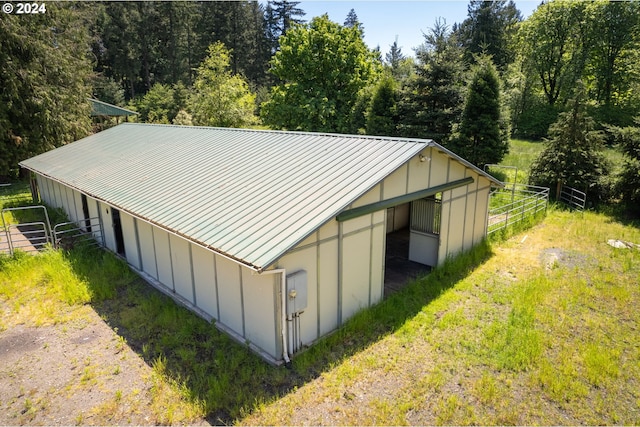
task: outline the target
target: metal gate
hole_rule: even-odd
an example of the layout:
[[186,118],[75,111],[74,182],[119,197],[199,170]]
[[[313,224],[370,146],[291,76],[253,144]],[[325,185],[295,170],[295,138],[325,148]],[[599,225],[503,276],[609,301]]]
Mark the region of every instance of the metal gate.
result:
[[53,231],[53,238],[54,246],[59,249],[71,249],[77,245],[84,244],[103,246],[103,234],[99,216],[83,220],[61,223],[54,226]]
[[557,195],[558,200],[564,203],[570,207],[570,208],[582,211],[585,209],[586,203],[586,193],[571,187],[565,185],[560,180],[559,184],[558,197]]
[[[0,252],[7,252],[11,255],[18,249],[25,252],[33,252],[43,249],[46,244],[51,242],[51,229],[49,217],[46,209],[43,205],[33,206],[6,208],[2,209],[0,216],[2,217],[2,229],[4,236],[0,241]],[[7,224],[4,217],[4,213],[29,210],[31,209],[37,210],[42,209],[44,214],[43,221],[35,221],[16,224]]]

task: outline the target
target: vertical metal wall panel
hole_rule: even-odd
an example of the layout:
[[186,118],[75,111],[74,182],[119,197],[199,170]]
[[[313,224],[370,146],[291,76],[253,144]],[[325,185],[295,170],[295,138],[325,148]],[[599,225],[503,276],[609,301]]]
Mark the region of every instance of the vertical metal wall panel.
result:
[[38,186],[41,201],[49,205],[48,200],[48,189],[46,185],[46,178],[45,178],[38,174],[36,174],[36,179]]
[[72,221],[76,221],[78,220],[75,207],[75,202],[72,189],[66,186],[62,186],[63,194],[63,207],[68,217]]
[[[216,277],[218,285],[218,297],[220,301],[219,321],[227,327],[242,336],[243,334],[243,317],[241,295],[241,282],[238,268],[238,264],[225,258],[216,255]],[[270,305],[270,301],[265,301],[265,303]]]
[[285,268],[288,275],[304,269],[307,273],[307,307],[300,316],[300,335],[303,344],[310,344],[318,338],[317,288],[317,255],[315,247],[308,247],[308,248],[290,253],[281,258],[277,267]]
[[478,183],[477,180],[474,184],[469,186],[469,193],[467,194],[466,207],[465,223],[463,240],[464,250],[470,249],[476,243],[474,224],[478,221],[482,222],[482,219],[477,218],[478,213],[481,218],[485,216],[480,212],[476,213],[477,187]]
[[169,235],[171,252],[171,263],[173,271],[174,289],[176,293],[194,305],[194,298],[192,281],[191,262],[189,250],[189,242],[184,239],[174,235]]
[[85,219],[84,214],[82,207],[82,194],[78,191],[73,191],[74,197],[77,220],[81,220]]
[[378,222],[376,226],[372,229],[372,235],[371,266],[371,289],[370,294],[371,304],[376,304],[382,300],[384,287],[384,276],[385,250],[385,228],[383,222]]
[[451,206],[451,201],[450,199],[451,191],[446,191],[442,193],[441,212],[441,218],[440,227],[441,231],[440,236],[440,241],[437,260],[438,260],[438,264],[442,264],[446,260],[447,256],[447,249],[449,237],[448,231],[449,227],[450,214]]
[[99,202],[100,211],[100,215],[102,219],[103,223],[104,243],[106,248],[110,249],[111,251],[116,252],[116,244],[111,212],[111,207],[105,203]]
[[445,154],[441,153],[434,149],[432,152],[432,156],[430,174],[430,187],[434,187],[448,182],[447,176],[448,164],[448,158]]
[[215,273],[214,255],[212,252],[194,244],[191,244],[192,258],[197,306],[215,319],[219,319],[219,314],[217,308],[217,292],[215,284]]
[[158,271],[158,281],[171,290],[174,290],[173,275],[171,259],[170,243],[169,234],[165,231],[154,226],[152,227],[153,233],[153,240],[156,259],[156,263]]
[[[407,191],[409,193],[421,190],[429,187],[428,180],[431,165],[431,161],[427,160],[421,162],[419,156],[415,156],[408,161],[409,173],[409,179]],[[429,150],[423,150],[422,155],[429,159]]]
[[329,238],[338,236],[339,223],[333,218],[319,228],[319,238],[321,241]]
[[279,332],[276,327],[274,312],[276,308],[273,303],[274,283],[277,280],[280,284],[280,279],[278,275],[260,275],[252,274],[250,270],[246,268],[242,268],[242,282],[244,289],[245,331],[245,339],[278,360],[282,355],[277,353],[278,348]]
[[448,255],[450,256],[458,254],[463,248],[463,224],[465,220],[465,197],[460,197],[462,198],[454,199],[451,203],[451,212],[450,219],[451,223],[448,229]]
[[369,298],[370,249],[371,241],[370,237],[371,233],[369,228],[350,235],[343,238],[343,258],[342,262],[344,266],[342,281],[343,285],[342,292],[342,321],[343,323],[357,312],[368,306]]
[[125,253],[127,262],[140,271],[143,268],[140,264],[140,255],[138,249],[137,235],[134,223],[134,218],[125,212],[121,212],[120,215],[124,241]]
[[407,178],[407,166],[406,164],[396,170],[384,179],[383,190],[383,200],[390,199],[390,198],[406,194]]
[[476,244],[486,235],[489,194],[490,190],[489,181],[485,179],[479,179],[479,189],[477,193],[477,200],[475,229],[474,233],[476,237]]
[[379,183],[362,196],[355,201],[354,202],[351,207],[353,208],[366,205],[372,203],[380,201],[380,195],[381,191],[380,189],[381,185]]
[[141,270],[148,274],[155,279],[159,280],[155,249],[153,231],[153,226],[143,221],[138,221],[137,224],[142,263]]
[[319,284],[319,297],[320,323],[319,327],[321,336],[334,330],[339,326],[337,322],[338,312],[338,239],[322,242],[319,248],[320,253],[319,258]]
[[367,214],[344,222],[343,225],[343,233],[347,234],[349,233],[371,225],[371,215]]

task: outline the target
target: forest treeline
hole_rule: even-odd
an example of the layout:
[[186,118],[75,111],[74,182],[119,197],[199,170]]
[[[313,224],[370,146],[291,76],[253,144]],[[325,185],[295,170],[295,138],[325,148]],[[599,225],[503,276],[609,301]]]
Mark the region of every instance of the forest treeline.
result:
[[[545,1],[525,20],[512,1],[469,1],[467,18],[459,24],[437,19],[424,34],[423,44],[410,53],[403,52],[395,40],[385,47],[368,48],[362,39],[367,25],[360,22],[354,9],[338,24],[325,16],[307,19],[298,1],[273,0],[269,1],[66,2],[46,3],[46,13],[27,16],[3,15],[0,20],[0,82],[3,88],[0,105],[0,176],[15,177],[19,160],[78,139],[93,131],[88,97],[139,111],[136,120],[147,122],[241,127],[258,126],[278,129],[432,138],[478,165],[498,162],[509,149],[508,138],[553,139],[559,125],[571,114],[589,117],[589,132],[597,132],[602,143],[619,144],[633,136],[640,105],[640,9],[638,1]],[[627,153],[638,152],[632,142]]]

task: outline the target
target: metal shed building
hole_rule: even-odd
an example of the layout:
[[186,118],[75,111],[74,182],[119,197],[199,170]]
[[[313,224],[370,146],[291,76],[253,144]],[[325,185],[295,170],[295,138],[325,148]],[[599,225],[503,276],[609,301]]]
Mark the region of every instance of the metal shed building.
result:
[[336,328],[361,309],[377,303],[383,298],[386,238],[388,231],[410,226],[410,260],[433,266],[481,241],[486,235],[489,189],[500,183],[463,159],[430,140],[125,123],[22,162],[21,166],[35,173],[40,198],[50,206],[63,208],[73,221],[99,216],[103,229],[105,247],[121,256],[146,280],[210,321],[272,362],[288,361],[290,356]]

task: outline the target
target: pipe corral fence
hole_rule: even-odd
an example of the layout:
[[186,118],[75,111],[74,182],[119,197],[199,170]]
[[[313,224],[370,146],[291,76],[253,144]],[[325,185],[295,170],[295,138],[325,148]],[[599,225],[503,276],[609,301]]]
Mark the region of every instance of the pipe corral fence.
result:
[[488,235],[513,225],[535,217],[541,213],[546,212],[549,201],[550,188],[514,183],[505,183],[505,188],[497,189],[491,193],[487,232]]
[[[99,217],[89,218],[77,221],[69,221],[55,224],[52,228],[47,208],[42,205],[34,205],[32,194],[18,191],[9,184],[0,184],[0,223],[2,227],[0,231],[0,253],[7,253],[11,255],[17,250],[25,252],[36,252],[42,250],[49,245],[56,249],[69,249],[80,244],[96,245],[101,246],[103,242],[103,227]],[[33,218],[33,211],[40,214],[37,220],[21,221],[15,222],[16,218],[30,211]],[[12,222],[6,221],[8,215]]]

